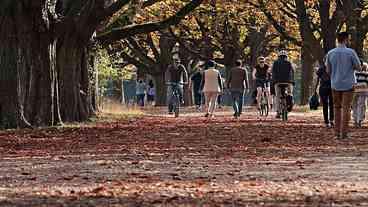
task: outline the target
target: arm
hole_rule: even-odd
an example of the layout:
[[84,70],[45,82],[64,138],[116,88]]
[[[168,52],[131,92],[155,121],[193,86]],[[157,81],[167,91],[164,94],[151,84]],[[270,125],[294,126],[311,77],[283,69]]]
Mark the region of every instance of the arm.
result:
[[223,83],[222,78],[220,73],[218,73],[218,83],[222,92],[223,89]]
[[255,81],[256,77],[256,71],[257,73],[256,68],[254,68],[252,73],[252,77]]
[[171,82],[170,81],[170,76],[171,76],[169,68],[170,68],[170,66],[166,69],[165,74],[165,83]]
[[353,50],[352,58],[353,66],[354,70],[359,71],[361,71],[362,70],[361,63],[356,52],[354,51]]
[[203,72],[202,76],[201,87],[200,85],[200,89],[202,92],[205,84],[205,72]]
[[232,77],[232,71],[230,71],[232,70],[228,71],[228,76],[226,82],[227,80],[227,84],[226,84],[228,89],[229,88],[230,88]]
[[249,89],[250,88],[249,85],[248,73],[246,69],[243,71],[245,71],[244,75],[246,76],[244,78],[246,89]]
[[189,82],[188,73],[184,66],[183,67],[183,79],[184,83],[188,83]]
[[328,54],[326,56],[326,60],[324,64],[325,64],[327,74],[331,75],[331,66],[329,61]]

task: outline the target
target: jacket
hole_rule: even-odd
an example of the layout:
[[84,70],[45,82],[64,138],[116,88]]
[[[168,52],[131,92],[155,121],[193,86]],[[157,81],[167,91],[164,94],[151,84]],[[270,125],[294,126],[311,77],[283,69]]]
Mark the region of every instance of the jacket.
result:
[[282,82],[289,83],[294,83],[294,71],[291,63],[285,58],[280,58],[274,62],[272,69],[272,79],[273,83],[284,83]]

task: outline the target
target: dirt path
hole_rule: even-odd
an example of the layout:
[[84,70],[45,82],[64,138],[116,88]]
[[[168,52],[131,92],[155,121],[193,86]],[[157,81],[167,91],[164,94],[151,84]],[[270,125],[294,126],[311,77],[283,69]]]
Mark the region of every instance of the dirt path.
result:
[[368,206],[368,131],[366,126],[362,129],[354,129],[352,138],[345,141],[334,140],[332,130],[324,128],[319,117],[314,114],[294,113],[286,124],[271,118],[262,121],[252,112],[248,112],[238,120],[231,119],[231,112],[222,111],[216,118],[208,120],[189,110],[185,116],[178,119],[160,115],[160,111],[152,112],[150,116],[121,120],[114,122],[90,124],[80,128],[45,129],[30,131],[0,131],[0,206],[360,206]]

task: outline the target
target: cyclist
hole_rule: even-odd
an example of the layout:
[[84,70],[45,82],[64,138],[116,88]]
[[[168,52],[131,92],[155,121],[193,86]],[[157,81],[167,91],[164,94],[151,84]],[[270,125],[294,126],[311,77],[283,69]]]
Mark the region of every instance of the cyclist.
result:
[[180,59],[174,59],[172,64],[169,65],[165,73],[165,80],[167,84],[167,92],[168,108],[169,114],[173,114],[173,106],[172,102],[173,96],[172,98],[174,86],[175,87],[177,87],[179,93],[180,99],[180,103],[184,104],[183,95],[183,85],[188,83],[188,74],[186,68],[180,63]]
[[281,50],[278,55],[278,59],[273,63],[272,70],[272,81],[274,85],[275,89],[276,100],[275,101],[276,110],[277,114],[276,113],[276,118],[280,118],[280,114],[281,112],[279,108],[281,93],[281,89],[280,85],[284,85],[288,86],[286,88],[291,99],[292,100],[293,89],[294,79],[294,70],[292,65],[290,61],[288,61],[288,56],[287,51],[283,50]]
[[260,109],[261,96],[263,89],[265,90],[268,101],[268,107],[272,109],[272,100],[270,86],[271,72],[271,68],[266,64],[265,60],[266,59],[262,56],[258,58],[258,63],[255,67],[252,74],[254,80],[256,80],[257,95],[256,99],[257,101],[258,109]]

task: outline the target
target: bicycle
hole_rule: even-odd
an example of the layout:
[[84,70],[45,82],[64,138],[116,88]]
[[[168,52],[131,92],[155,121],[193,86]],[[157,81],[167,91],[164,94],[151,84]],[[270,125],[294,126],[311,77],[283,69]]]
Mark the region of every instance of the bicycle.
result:
[[289,106],[287,100],[288,92],[287,94],[287,89],[289,86],[290,85],[286,83],[282,83],[277,86],[280,88],[281,95],[280,93],[279,110],[279,112],[281,117],[283,121],[287,121],[288,120]]
[[174,115],[176,118],[179,117],[180,108],[181,102],[181,97],[180,88],[179,90],[180,85],[184,85],[181,83],[169,83],[166,85],[170,85],[172,87],[171,92],[172,93],[171,96],[169,103],[170,104],[172,105],[172,108],[174,112]]
[[261,116],[265,116],[267,117],[269,113],[269,102],[268,97],[266,91],[267,85],[266,81],[263,85],[260,99],[259,108],[260,109],[258,109]]

